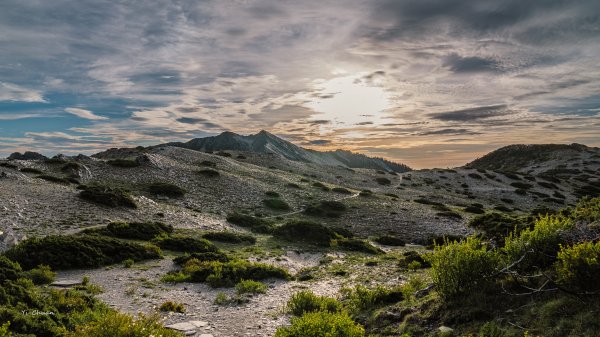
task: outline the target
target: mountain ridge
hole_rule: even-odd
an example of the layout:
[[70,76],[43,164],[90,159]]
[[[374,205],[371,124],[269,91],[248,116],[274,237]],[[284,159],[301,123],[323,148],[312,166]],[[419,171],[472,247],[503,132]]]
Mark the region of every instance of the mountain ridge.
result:
[[229,151],[246,151],[265,154],[275,154],[290,160],[307,162],[325,165],[336,166],[342,166],[350,168],[361,168],[382,170],[400,173],[413,170],[406,165],[394,162],[378,157],[371,157],[366,155],[345,150],[321,151],[303,148],[279,137],[265,130],[262,130],[256,134],[246,135],[242,135],[229,131],[224,132],[216,136],[212,136],[199,138],[195,138],[187,142],[173,142],[152,146],[152,148],[166,146],[172,146],[185,148],[193,150],[206,152]]

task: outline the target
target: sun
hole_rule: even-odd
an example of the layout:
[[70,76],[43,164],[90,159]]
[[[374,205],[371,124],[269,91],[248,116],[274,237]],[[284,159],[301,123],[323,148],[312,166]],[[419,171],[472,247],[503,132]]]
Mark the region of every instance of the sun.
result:
[[316,97],[312,97],[306,106],[319,113],[312,118],[321,120],[323,119],[330,120],[334,123],[349,126],[369,123],[375,124],[380,124],[385,114],[385,110],[391,107],[391,95],[383,87],[368,84],[360,79],[365,75],[361,73],[352,75],[334,78],[329,80],[324,80],[316,81],[313,88],[319,93]]

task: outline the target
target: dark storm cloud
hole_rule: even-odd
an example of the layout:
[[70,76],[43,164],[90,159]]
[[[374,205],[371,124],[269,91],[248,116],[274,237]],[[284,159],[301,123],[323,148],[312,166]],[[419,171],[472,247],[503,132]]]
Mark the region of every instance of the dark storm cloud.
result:
[[444,58],[443,64],[444,66],[449,68],[452,71],[458,73],[478,72],[487,71],[498,71],[498,63],[494,60],[489,59],[475,56],[463,57],[455,53],[453,53]]
[[494,105],[492,106],[485,106],[473,108],[430,114],[429,116],[434,119],[442,121],[450,121],[465,122],[478,120],[509,115],[515,113],[509,109],[507,105]]

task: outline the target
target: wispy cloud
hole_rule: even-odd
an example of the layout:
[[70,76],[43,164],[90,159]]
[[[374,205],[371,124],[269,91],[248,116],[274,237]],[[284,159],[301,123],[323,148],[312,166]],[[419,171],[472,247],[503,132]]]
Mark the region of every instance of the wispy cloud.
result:
[[91,111],[79,108],[66,108],[65,111],[78,117],[90,120],[106,120],[109,118],[105,117],[96,115]]

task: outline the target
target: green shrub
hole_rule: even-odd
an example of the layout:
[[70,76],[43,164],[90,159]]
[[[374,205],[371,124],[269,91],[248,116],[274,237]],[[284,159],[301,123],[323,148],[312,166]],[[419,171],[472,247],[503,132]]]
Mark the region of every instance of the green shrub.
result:
[[81,187],[82,190],[79,195],[83,199],[92,202],[112,207],[119,207],[138,208],[132,197],[125,191],[121,189],[98,185],[93,185],[91,186],[85,186]]
[[198,262],[191,274],[189,279],[193,282],[205,282],[214,287],[230,287],[243,280],[254,280],[256,281],[271,278],[288,279],[290,276],[286,270],[266,264],[258,263],[253,263],[242,260],[234,260],[226,262],[213,261],[207,262]]
[[217,171],[213,169],[203,169],[197,172],[199,173],[199,174],[206,177],[212,178],[220,176],[220,173]]
[[317,204],[313,204],[308,206],[304,211],[304,213],[311,216],[320,217],[337,217],[341,216],[343,212],[347,210],[347,206],[339,201],[321,201]]
[[374,238],[374,241],[381,244],[391,246],[405,246],[406,242],[402,239],[392,235],[382,235]]
[[201,162],[200,161],[199,165],[209,167],[213,167],[213,168],[217,166],[217,164],[216,163],[212,161],[205,160]]
[[185,190],[173,184],[160,182],[155,182],[147,185],[146,189],[153,194],[166,196],[171,197],[182,197],[186,192]]
[[193,258],[199,261],[214,261],[225,262],[229,261],[229,257],[224,253],[220,251],[215,252],[196,252],[189,254],[182,255],[173,259],[174,263],[179,265],[183,265]]
[[294,183],[288,183],[286,186],[290,188],[298,189],[302,189],[301,188],[298,184]]
[[301,317],[292,318],[291,326],[278,328],[274,337],[364,337],[365,333],[364,328],[359,324],[354,322],[347,314],[342,313],[314,312],[306,314]]
[[374,246],[367,241],[358,239],[348,238],[342,238],[331,241],[333,246],[337,246],[345,250],[361,252],[369,254],[385,254],[384,251]]
[[3,255],[0,255],[0,286],[4,281],[11,280],[15,280],[21,275],[22,271],[21,267],[18,263],[11,260],[7,257]]
[[574,211],[572,215],[574,219],[588,222],[592,222],[600,220],[600,198],[583,198],[578,204]]
[[267,191],[266,190],[265,195],[271,198],[279,198],[280,196],[280,194],[276,192],[272,191]]
[[387,178],[383,177],[378,177],[374,180],[380,185],[389,185],[391,184],[391,180]]
[[129,159],[113,159],[107,161],[108,164],[115,167],[126,168],[131,168],[140,166],[140,164],[137,160]]
[[219,251],[217,247],[209,241],[205,239],[200,239],[188,236],[178,235],[172,235],[174,236],[159,237],[153,241],[156,245],[163,249],[192,253],[197,252],[201,253],[204,252],[217,252]]
[[144,337],[152,336],[173,337],[180,337],[181,333],[165,328],[159,321],[159,316],[149,316],[139,315],[135,320],[132,315],[112,311],[99,316],[98,319],[77,327],[75,332],[68,334],[68,337]]
[[600,242],[585,242],[570,246],[562,246],[558,253],[556,267],[559,283],[579,291],[597,292],[600,291],[600,283],[597,281],[600,280]]
[[171,301],[166,301],[160,305],[159,310],[164,312],[168,312],[185,313],[185,308],[183,304]]
[[518,265],[519,270],[530,270],[534,268],[545,268],[554,263],[561,244],[568,243],[565,234],[573,227],[572,220],[563,216],[545,216],[536,221],[533,229],[527,228],[520,233],[511,233],[505,240],[505,245],[504,250],[507,256],[509,262],[517,261],[524,257]]
[[305,220],[297,220],[288,222],[276,228],[273,233],[274,236],[288,241],[297,242],[304,242],[316,244],[316,245],[329,246],[331,240],[337,237],[336,233],[332,230],[318,223]]
[[30,270],[25,274],[27,278],[31,279],[35,285],[39,285],[48,284],[52,283],[55,279],[56,273],[52,271],[48,265],[39,265],[38,267]]
[[332,189],[332,191],[337,193],[349,195],[353,193],[349,190],[345,188],[341,187],[336,187]]
[[369,197],[373,196],[373,192],[369,190],[361,190],[363,191],[359,192],[359,196],[364,197]]
[[26,168],[21,168],[20,171],[24,173],[42,174],[44,172],[38,169],[29,167],[24,167]]
[[445,298],[453,298],[476,289],[482,290],[490,281],[486,278],[492,275],[498,265],[498,258],[496,253],[487,250],[481,239],[475,237],[470,237],[460,242],[447,242],[441,246],[436,246],[434,252],[428,254],[425,258],[431,265],[431,275],[436,288],[440,295]]
[[483,232],[487,238],[491,238],[495,239],[499,242],[502,242],[504,237],[516,229],[518,233],[529,226],[526,222],[521,219],[516,218],[497,212],[492,212],[490,213],[486,213],[475,217],[469,221],[469,226]]
[[419,199],[415,199],[414,202],[422,204],[430,205],[435,206],[445,206],[443,203],[430,200],[423,198],[417,198]]
[[403,268],[412,269],[416,266],[416,262],[422,268],[426,268],[431,267],[431,264],[422,257],[424,256],[416,251],[407,251],[403,253],[398,265]]
[[292,295],[290,299],[288,300],[286,308],[287,312],[296,316],[301,316],[307,313],[321,311],[329,312],[333,313],[342,311],[342,304],[336,299],[324,296],[319,296],[310,291],[301,291]]
[[373,289],[369,289],[363,286],[359,285],[353,288],[342,288],[341,291],[343,303],[349,308],[350,312],[356,314],[361,311],[373,309],[378,306],[396,303],[402,301],[403,295],[401,287],[391,288],[387,288],[380,286],[378,286]]
[[235,285],[236,292],[237,290],[238,295],[247,294],[259,294],[266,293],[267,287],[268,286],[263,283],[258,281],[250,280],[242,280]]
[[292,208],[285,201],[280,199],[274,198],[263,199],[263,204],[267,207],[271,209],[278,210],[289,210]]
[[72,235],[62,236],[47,236],[43,238],[33,238],[25,240],[5,252],[6,256],[27,269],[31,269],[41,264],[47,265],[54,269],[64,269],[94,267],[122,262],[126,259],[131,258],[136,261],[160,258],[161,253],[157,246],[149,245],[143,245],[106,237],[85,235]]
[[135,261],[132,259],[127,259],[123,261],[123,266],[126,268],[131,268],[134,264]]
[[256,243],[256,239],[254,236],[247,234],[230,231],[222,231],[218,232],[208,232],[203,234],[202,237],[209,240],[222,242],[233,243],[243,243],[252,244]]
[[227,216],[227,221],[238,226],[248,228],[250,231],[258,233],[263,233],[267,234],[272,232],[274,229],[274,225],[267,220],[244,214],[240,213],[232,213]]
[[479,207],[476,207],[472,205],[470,205],[466,207],[465,206],[464,211],[467,212],[475,214],[481,214],[485,213],[484,209]]
[[190,282],[190,275],[187,274],[181,271],[176,271],[178,272],[169,272],[161,277],[161,282],[170,283]]
[[84,233],[93,234],[98,234],[127,239],[146,240],[150,240],[160,235],[167,235],[173,233],[173,227],[160,222],[135,222],[131,223],[123,222],[112,222],[104,228],[95,228],[84,230]]
[[37,178],[51,182],[65,185],[69,185],[70,183],[67,179],[50,175],[43,175],[45,174],[35,177]]
[[6,322],[1,325],[0,326],[0,337],[12,337],[12,333],[8,330],[10,326],[10,322]]

